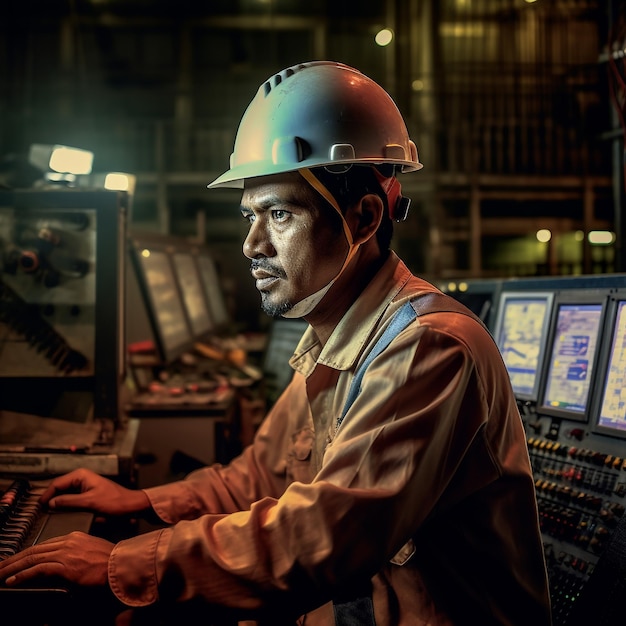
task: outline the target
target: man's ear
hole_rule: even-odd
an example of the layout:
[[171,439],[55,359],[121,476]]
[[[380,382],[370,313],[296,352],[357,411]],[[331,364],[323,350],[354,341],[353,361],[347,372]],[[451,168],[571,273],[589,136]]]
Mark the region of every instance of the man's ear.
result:
[[377,231],[382,219],[382,215],[385,208],[382,200],[377,194],[367,194],[348,210],[348,223],[352,231],[355,244],[362,244],[371,238]]

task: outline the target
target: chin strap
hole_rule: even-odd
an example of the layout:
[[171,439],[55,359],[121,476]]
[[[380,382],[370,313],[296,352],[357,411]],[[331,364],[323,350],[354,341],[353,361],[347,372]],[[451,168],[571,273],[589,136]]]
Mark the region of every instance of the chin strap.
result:
[[303,177],[337,212],[341,219],[345,236],[351,248],[353,245],[353,236],[349,228],[341,210],[335,198],[330,192],[312,172],[309,169],[303,168],[298,171]]
[[298,171],[305,179],[323,198],[327,200],[340,216],[345,236],[349,245],[349,250],[345,260],[340,270],[331,283],[335,282],[343,272],[358,250],[361,244],[355,244],[353,236],[342,212],[335,198],[330,192],[309,169],[302,168]]
[[326,294],[327,292],[341,275],[360,247],[360,244],[355,244],[352,234],[336,200],[324,185],[307,169],[300,169],[299,172],[303,177],[323,198],[327,200],[340,216],[342,222],[344,233],[349,245],[349,250],[341,268],[335,277],[321,289],[305,298],[294,305],[287,313],[282,316],[286,318],[300,318],[305,316],[313,310]]

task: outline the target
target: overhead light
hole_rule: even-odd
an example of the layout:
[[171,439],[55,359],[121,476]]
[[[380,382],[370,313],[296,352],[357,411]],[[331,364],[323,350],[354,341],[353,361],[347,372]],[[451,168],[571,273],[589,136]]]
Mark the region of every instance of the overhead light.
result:
[[377,33],[375,37],[375,41],[379,46],[383,47],[389,45],[393,39],[393,32],[390,28],[386,28],[381,30]]
[[88,175],[76,177],[76,187],[100,190],[102,189],[118,191],[127,191],[131,197],[134,195],[136,183],[136,176],[132,174],[121,172],[99,172]]
[[81,177],[77,180],[78,186],[83,187],[87,187],[95,189],[102,189],[123,191],[127,191],[132,194],[134,192],[136,181],[136,175],[123,172],[97,172],[89,175]]
[[104,181],[104,188],[109,190],[132,191],[135,185],[135,176],[119,172],[111,172],[106,175]]
[[589,244],[596,245],[609,245],[615,242],[615,233],[609,231],[597,230],[595,231],[590,231],[587,236]]
[[52,172],[59,174],[82,175],[91,174],[94,155],[91,151],[63,145],[35,144],[31,144],[28,159],[30,164],[41,170],[45,174]]
[[536,237],[538,241],[542,243],[546,243],[550,241],[551,240],[552,234],[550,230],[548,229],[539,229],[536,233]]

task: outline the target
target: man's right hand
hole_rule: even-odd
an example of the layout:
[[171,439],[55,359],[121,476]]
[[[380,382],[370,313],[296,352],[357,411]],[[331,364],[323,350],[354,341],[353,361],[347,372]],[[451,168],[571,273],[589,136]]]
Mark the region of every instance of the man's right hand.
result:
[[147,496],[142,490],[132,490],[124,487],[88,469],[79,469],[53,479],[41,496],[40,502],[52,509],[81,509],[109,515],[120,515],[144,512],[152,507]]

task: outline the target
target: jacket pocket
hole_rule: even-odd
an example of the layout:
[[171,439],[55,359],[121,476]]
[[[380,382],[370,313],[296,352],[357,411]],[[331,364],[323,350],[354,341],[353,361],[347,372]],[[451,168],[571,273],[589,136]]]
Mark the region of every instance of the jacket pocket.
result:
[[287,483],[296,482],[310,483],[313,477],[311,462],[312,452],[315,434],[312,428],[305,427],[293,434],[291,438],[292,443],[287,455],[286,463],[287,467]]

